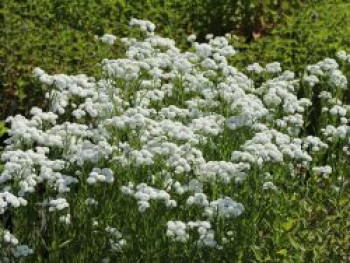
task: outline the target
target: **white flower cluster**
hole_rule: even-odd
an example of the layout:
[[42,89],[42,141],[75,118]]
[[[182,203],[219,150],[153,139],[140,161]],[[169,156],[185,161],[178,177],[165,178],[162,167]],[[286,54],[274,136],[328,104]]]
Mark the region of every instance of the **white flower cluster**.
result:
[[312,161],[312,159],[308,152],[302,149],[302,139],[291,139],[289,135],[281,133],[275,130],[271,129],[272,130],[267,129],[262,132],[257,132],[251,140],[247,140],[243,147],[244,151],[234,151],[232,154],[232,160],[236,161],[239,160],[243,161],[247,161],[258,164],[260,166],[262,166],[264,162],[275,162],[279,163],[283,162],[285,156],[296,160],[305,161]]
[[329,113],[333,116],[345,117],[347,114],[347,108],[344,107],[340,105],[334,105],[330,110],[329,108]]
[[202,193],[196,193],[192,196],[189,196],[186,202],[188,206],[194,205],[198,205],[202,207],[206,207],[209,206],[209,202],[207,198],[206,194]]
[[21,197],[18,197],[7,191],[0,193],[0,214],[2,214],[4,213],[6,208],[11,207],[17,208],[21,206],[25,206],[27,205],[27,201]]
[[221,161],[210,161],[199,166],[199,168],[194,172],[198,175],[198,179],[203,182],[207,182],[219,180],[225,183],[228,183],[232,181],[240,182],[244,180],[246,176],[246,171],[250,168],[249,164],[241,162],[240,163],[236,163]]
[[321,129],[323,136],[325,136],[328,141],[332,142],[332,141],[340,138],[341,139],[345,139],[350,133],[350,126],[346,125],[341,125],[337,127],[333,125],[327,125],[326,127]]
[[309,147],[311,147],[311,151],[314,152],[320,151],[322,149],[328,149],[328,145],[326,143],[322,142],[320,138],[312,136],[306,136],[308,137],[304,138],[303,144],[303,148],[305,149]]
[[[2,242],[3,240],[4,244],[10,247],[10,251],[11,253],[15,258],[26,257],[34,253],[33,249],[30,248],[26,245],[18,245],[19,243],[18,239],[12,234],[7,230],[4,230],[3,233],[3,237]],[[5,258],[1,258],[1,260],[7,259]]]
[[236,202],[229,197],[223,197],[225,198],[220,198],[211,202],[210,201],[210,206],[205,208],[205,213],[210,217],[216,216],[227,218],[240,216],[244,211],[244,206],[240,203]]
[[129,25],[132,26],[136,26],[140,28],[143,31],[153,32],[155,30],[156,26],[152,23],[150,21],[146,21],[133,18],[130,22]]
[[138,208],[140,212],[145,212],[150,206],[150,201],[153,200],[160,200],[164,201],[165,205],[168,207],[176,207],[178,203],[174,200],[170,198],[172,197],[166,191],[157,189],[149,186],[144,183],[142,183],[136,186],[136,190],[133,189],[132,184],[129,184],[129,186],[122,186],[121,191],[125,194],[133,196],[137,201],[138,205]]
[[263,190],[268,190],[277,191],[277,187],[276,186],[273,182],[269,181],[268,182],[264,182],[263,185]]
[[115,42],[117,38],[116,37],[116,36],[109,34],[104,34],[103,36],[99,38],[98,37],[96,38],[100,40],[100,41],[109,45],[113,45]]
[[[168,192],[172,189],[179,195],[182,195],[187,192],[195,193],[195,194],[194,198],[201,198],[201,197],[205,198],[205,194],[203,192],[203,184],[199,181],[196,179],[191,179],[187,184],[183,184],[183,185],[178,181],[175,180],[171,178],[167,178],[169,179],[164,180],[164,186]],[[192,202],[188,200],[192,198],[190,196],[187,201],[191,203],[187,203],[188,205],[192,205]],[[201,194],[197,197],[196,197],[196,193],[197,193]]]
[[101,168],[94,168],[90,174],[88,180],[87,178],[87,183],[91,185],[98,183],[96,182],[100,182],[113,183],[114,181],[113,172],[111,169],[107,168],[99,169]]
[[336,54],[337,58],[343,61],[350,63],[350,54],[347,54],[346,51],[342,50],[340,52],[339,50]]
[[196,220],[198,221],[190,221],[186,223],[179,221],[167,221],[167,235],[175,240],[175,241],[184,242],[188,241],[189,237],[190,237],[189,232],[192,229],[197,229],[199,237],[197,244],[199,246],[212,247],[216,247],[217,243],[215,240],[215,236],[214,232],[211,228],[211,223],[208,221],[202,221]]
[[20,245],[13,248],[12,249],[12,254],[17,258],[22,257],[26,257],[34,253],[33,249],[31,249],[26,245]]
[[189,221],[187,224],[190,230],[191,229],[197,228],[197,231],[199,235],[199,239],[196,243],[200,246],[211,247],[215,247],[217,246],[217,242],[215,240],[215,236],[214,232],[211,228],[211,223],[208,221],[200,221],[196,220],[198,221]]
[[[348,84],[346,76],[342,72],[339,68],[338,63],[333,59],[327,58],[313,65],[307,66],[307,71],[305,75],[303,80],[307,83],[312,87],[320,81],[319,78],[326,79],[328,83],[332,86],[336,88],[342,89],[346,89]],[[338,55],[339,58],[339,52]]]
[[4,242],[15,246],[16,245],[18,244],[18,239],[8,231],[6,229],[3,234],[3,240]]
[[62,210],[69,207],[69,204],[65,198],[57,198],[59,199],[50,200],[47,205],[49,206],[49,212],[61,211]]
[[325,178],[329,178],[328,177],[332,172],[332,167],[331,167],[328,165],[325,166],[313,167],[312,170],[315,174],[321,175]]
[[266,65],[266,71],[270,73],[278,73],[282,71],[282,70],[281,66],[279,62],[272,62],[274,63],[270,63]]
[[121,237],[123,237],[121,233],[115,228],[111,227],[106,227],[105,230],[108,233],[109,237],[109,242],[110,248],[112,252],[120,252],[122,249],[126,244],[126,240]]
[[248,72],[253,72],[257,74],[259,74],[263,72],[264,72],[265,69],[258,63],[254,63],[252,64],[247,66],[247,68],[246,68]]
[[88,205],[96,205],[94,206],[98,205],[98,201],[93,198],[88,198],[85,200],[85,204]]
[[67,225],[70,225],[71,223],[71,215],[69,214],[61,216],[60,216],[59,220],[62,224],[63,223]]
[[184,222],[180,221],[168,221],[167,224],[167,233],[166,231],[167,236],[174,238],[176,241],[185,242],[189,239],[189,235],[187,231],[187,226]]

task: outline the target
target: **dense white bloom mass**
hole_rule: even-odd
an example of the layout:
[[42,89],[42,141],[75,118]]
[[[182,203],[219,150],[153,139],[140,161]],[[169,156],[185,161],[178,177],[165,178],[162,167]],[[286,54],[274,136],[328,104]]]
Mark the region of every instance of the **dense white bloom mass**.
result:
[[[349,107],[338,100],[337,94],[346,88],[348,83],[337,62],[329,58],[307,67],[304,75],[298,79],[292,71],[283,71],[279,62],[268,63],[265,68],[255,63],[245,69],[252,77],[264,79],[256,82],[228,63],[228,58],[236,53],[226,38],[209,35],[206,43],[197,43],[193,34],[188,39],[193,48],[183,53],[172,40],[155,35],[155,25],[148,21],[132,19],[129,25],[140,28],[144,39],[128,38],[121,39],[126,47],[126,57],[118,59],[106,59],[101,62],[103,77],[99,80],[82,74],[74,76],[62,74],[50,75],[40,68],[34,68],[33,75],[43,84],[49,86],[47,111],[34,107],[27,118],[20,115],[8,118],[10,138],[1,158],[4,165],[0,175],[0,214],[30,204],[41,215],[42,225],[46,227],[45,216],[57,217],[62,227],[71,228],[82,213],[98,213],[88,220],[94,230],[90,235],[107,235],[107,250],[119,254],[134,238],[124,232],[125,222],[115,218],[125,215],[131,221],[129,231],[137,234],[140,215],[153,223],[147,227],[157,227],[170,241],[187,242],[195,237],[198,247],[222,248],[217,223],[224,222],[229,228],[247,209],[245,199],[238,194],[252,185],[264,194],[278,193],[281,189],[272,176],[275,167],[278,175],[295,177],[301,168],[328,179],[337,169],[321,161],[332,157],[328,151],[333,148],[343,149],[342,153],[348,154],[350,129],[349,124]],[[307,134],[309,121],[306,117],[310,114],[312,101],[321,100],[320,133]],[[6,229],[3,233],[3,242],[12,246],[12,254],[16,257],[31,255],[33,251],[25,245],[17,246],[19,241]],[[301,84],[317,91],[317,98],[300,98],[297,94]],[[117,37],[106,34],[98,39],[113,46]],[[341,61],[349,61],[349,55],[341,51],[337,55]],[[101,222],[99,215],[105,215],[109,222]],[[36,204],[29,202],[35,194]],[[255,182],[246,184],[247,178]],[[331,116],[330,122],[323,116]],[[261,174],[270,174],[265,179]],[[116,228],[107,226],[116,223]]]

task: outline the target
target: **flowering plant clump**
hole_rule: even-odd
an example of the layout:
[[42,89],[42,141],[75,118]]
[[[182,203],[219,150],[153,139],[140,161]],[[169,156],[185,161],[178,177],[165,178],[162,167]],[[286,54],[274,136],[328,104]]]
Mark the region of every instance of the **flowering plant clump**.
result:
[[[101,62],[103,77],[98,79],[82,75],[50,75],[38,67],[32,72],[41,84],[50,87],[46,97],[49,103],[47,111],[34,107],[29,118],[18,115],[7,119],[10,137],[1,158],[4,164],[0,177],[0,210],[4,223],[0,230],[3,237],[0,254],[4,262],[23,257],[35,260],[43,259],[87,262],[144,261],[156,262],[168,259],[176,261],[250,261],[259,259],[267,251],[276,257],[286,256],[287,250],[267,243],[266,239],[279,236],[270,230],[274,224],[291,216],[289,212],[298,205],[288,199],[289,194],[296,200],[308,194],[315,187],[322,187],[337,198],[347,188],[350,147],[349,106],[341,102],[347,88],[347,79],[341,69],[349,66],[349,55],[343,52],[338,54],[340,62],[329,58],[306,68],[304,76],[297,78],[292,71],[283,71],[281,63],[275,62],[263,67],[257,63],[247,66],[247,75],[228,64],[228,58],[236,53],[226,37],[208,37],[208,43],[195,43],[195,36],[189,36],[190,49],[184,53],[176,47],[174,41],[154,34],[155,26],[151,22],[133,19],[129,25],[140,28],[141,39],[127,38],[120,39],[127,48],[125,58],[113,60],[106,59]],[[100,40],[113,46],[117,38],[111,35],[104,35]],[[301,256],[306,250],[294,248]],[[306,97],[297,96],[302,89]]]

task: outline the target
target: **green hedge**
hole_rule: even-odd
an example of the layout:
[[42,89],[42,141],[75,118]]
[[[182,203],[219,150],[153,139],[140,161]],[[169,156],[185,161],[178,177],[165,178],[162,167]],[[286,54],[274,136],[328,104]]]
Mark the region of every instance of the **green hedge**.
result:
[[325,57],[334,57],[336,52],[342,49],[349,50],[350,46],[350,3],[345,3],[348,1],[319,1],[319,3],[310,4],[305,8],[301,10],[297,9],[293,10],[292,15],[288,16],[280,25],[272,30],[265,36],[253,43],[247,44],[244,38],[235,39],[235,45],[241,50],[241,54],[236,55],[232,61],[241,67],[253,62],[266,63],[274,61],[281,62],[284,68],[299,72],[307,65],[312,64],[323,59]]
[[[118,44],[112,48],[95,42],[94,35],[101,35],[105,33],[112,33],[118,36],[130,35],[128,23],[132,17],[151,20],[157,25],[159,34],[176,40],[182,47],[186,49],[186,36],[195,32],[202,41],[207,33],[219,35],[229,32],[242,36],[235,45],[245,54],[235,56],[233,62],[242,67],[249,62],[268,62],[276,60],[282,61],[284,66],[295,69],[301,68],[306,64],[317,60],[321,57],[331,55],[340,47],[348,45],[349,27],[345,30],[344,21],[348,24],[347,12],[348,4],[333,1],[269,0],[211,0],[92,0],[88,1],[70,0],[20,0],[0,1],[0,4],[0,47],[0,120],[16,113],[26,114],[33,105],[43,106],[44,91],[32,79],[31,72],[34,67],[40,66],[48,72],[84,73],[95,76],[99,74],[93,66],[104,58],[118,57],[122,53],[122,47]],[[319,14],[318,21],[310,22],[312,2],[316,2],[315,9]],[[264,32],[261,40],[254,41],[253,32]],[[274,27],[272,32],[264,31],[270,27]],[[267,33],[272,36],[264,37]]]

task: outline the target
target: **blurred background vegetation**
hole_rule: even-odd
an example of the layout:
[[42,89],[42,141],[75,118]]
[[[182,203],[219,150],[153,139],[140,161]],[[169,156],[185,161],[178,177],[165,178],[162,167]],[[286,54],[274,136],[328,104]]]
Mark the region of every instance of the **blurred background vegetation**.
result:
[[228,32],[237,35],[231,42],[241,52],[232,59],[232,64],[242,69],[250,63],[259,62],[263,64],[274,61],[280,61],[285,68],[300,72],[306,64],[315,62],[327,56],[333,56],[337,50],[349,48],[350,36],[350,4],[345,0],[193,0],[91,0],[87,1],[73,0],[9,0],[0,2],[0,121],[11,115],[19,113],[26,115],[33,105],[41,106],[44,102],[44,92],[40,85],[36,84],[31,74],[33,68],[39,66],[49,73],[64,73],[73,74],[84,73],[98,77],[99,69],[94,66],[104,58],[115,58],[123,55],[123,47],[119,44],[112,47],[94,41],[94,35],[100,35],[111,33],[121,37],[129,34],[128,23],[132,17],[150,20],[156,24],[158,33],[176,40],[180,47],[186,48],[186,36],[195,33],[199,41],[204,40],[206,34],[223,35]]

